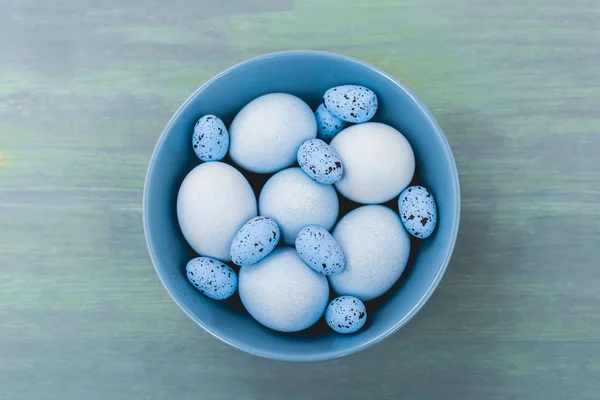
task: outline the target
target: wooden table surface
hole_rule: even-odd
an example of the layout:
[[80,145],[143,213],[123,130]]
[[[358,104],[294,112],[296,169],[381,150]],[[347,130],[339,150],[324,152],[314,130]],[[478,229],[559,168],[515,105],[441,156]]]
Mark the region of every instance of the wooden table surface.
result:
[[[205,399],[597,399],[600,392],[600,4],[599,0],[454,0],[251,0],[59,0],[1,0],[0,5],[0,399]],[[445,131],[456,157],[462,186],[463,212],[457,248],[442,284],[420,314],[395,336],[357,355],[325,363],[295,364],[269,361],[241,353],[212,338],[187,319],[162,288],[147,255],[142,228],[141,200],[145,172],[154,144],[170,116],[195,88],[226,67],[262,53],[295,48],[323,49],[358,57],[398,77],[428,105]]]

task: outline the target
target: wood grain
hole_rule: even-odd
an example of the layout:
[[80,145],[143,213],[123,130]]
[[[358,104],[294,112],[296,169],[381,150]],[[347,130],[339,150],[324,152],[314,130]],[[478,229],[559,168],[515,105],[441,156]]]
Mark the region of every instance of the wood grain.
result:
[[[0,399],[304,399],[308,398],[515,399],[596,399],[600,390],[600,312],[600,223],[600,113],[600,2],[593,0],[482,1],[397,0],[199,1],[61,0],[2,0],[0,12]],[[446,277],[426,308],[404,329],[380,345],[349,358],[318,364],[286,364],[259,359],[229,348],[197,328],[180,312],[160,285],[147,256],[141,225],[141,195],[146,167],[156,139],[175,109],[197,87],[220,70],[254,55],[290,48],[324,49],[359,57],[384,69],[402,80],[428,105],[444,129],[456,156],[462,185],[463,211],[458,244]]]

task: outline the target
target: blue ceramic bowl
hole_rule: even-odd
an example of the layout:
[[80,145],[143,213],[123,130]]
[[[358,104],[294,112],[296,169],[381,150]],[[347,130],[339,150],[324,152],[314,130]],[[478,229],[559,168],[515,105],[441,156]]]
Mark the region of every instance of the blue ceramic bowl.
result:
[[[258,57],[234,66],[204,84],[176,112],[158,141],[147,172],[143,204],[144,227],[148,249],[156,270],[164,286],[181,309],[195,322],[217,338],[243,351],[267,358],[294,361],[316,361],[336,358],[362,350],[388,337],[409,321],[430,297],[440,281],[450,259],[458,232],[460,209],[460,195],[457,171],[451,150],[442,131],[426,107],[400,83],[384,72],[359,60],[335,54],[313,51],[287,51]],[[316,109],[326,89],[343,84],[365,85],[375,91],[379,99],[379,110],[373,120],[389,124],[403,133],[412,145],[417,163],[415,182],[431,189],[437,201],[439,218],[436,230],[430,238],[420,241],[414,240],[409,265],[398,283],[382,297],[367,303],[368,322],[357,334],[341,335],[330,330],[323,321],[304,331],[290,334],[278,333],[260,325],[244,310],[237,294],[224,302],[216,302],[203,296],[187,281],[184,268],[188,260],[197,256],[186,243],[178,226],[176,215],[176,198],[179,186],[186,175],[198,162],[191,147],[191,134],[195,123],[203,114],[216,114],[228,124],[243,106],[258,96],[273,92],[291,93],[303,99]],[[257,192],[267,176],[248,176]],[[341,207],[346,212],[355,205],[344,202]],[[397,206],[391,201],[390,206],[397,210]]]

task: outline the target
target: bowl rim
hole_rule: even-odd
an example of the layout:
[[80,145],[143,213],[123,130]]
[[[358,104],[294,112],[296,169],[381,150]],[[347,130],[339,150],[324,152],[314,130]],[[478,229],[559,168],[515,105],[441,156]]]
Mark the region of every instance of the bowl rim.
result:
[[[143,226],[146,245],[155,271],[161,283],[169,295],[177,305],[188,317],[212,336],[237,349],[256,356],[279,361],[312,362],[331,360],[350,355],[370,347],[390,336],[401,328],[413,318],[423,307],[430,298],[440,282],[447,268],[455,246],[459,230],[461,206],[461,200],[459,178],[455,161],[452,151],[446,137],[438,123],[426,106],[406,87],[392,76],[379,68],[359,59],[332,52],[316,50],[287,50],[265,54],[248,59],[231,66],[207,81],[197,89],[180,105],[163,130],[153,150],[147,170],[144,185],[142,204],[143,208]],[[154,248],[150,244],[150,237],[148,224],[149,216],[148,204],[150,179],[156,160],[158,152],[162,149],[166,137],[175,122],[189,103],[207,87],[217,80],[246,65],[281,56],[316,56],[314,55],[342,60],[358,64],[369,69],[385,78],[391,83],[400,88],[418,107],[438,134],[445,149],[446,160],[451,166],[452,185],[454,189],[454,202],[455,206],[452,224],[453,228],[443,261],[438,270],[436,275],[417,303],[401,318],[392,326],[368,341],[343,349],[334,349],[318,353],[300,354],[288,354],[280,352],[258,349],[250,344],[222,336],[208,324],[193,315],[169,290],[157,266],[157,258]]]

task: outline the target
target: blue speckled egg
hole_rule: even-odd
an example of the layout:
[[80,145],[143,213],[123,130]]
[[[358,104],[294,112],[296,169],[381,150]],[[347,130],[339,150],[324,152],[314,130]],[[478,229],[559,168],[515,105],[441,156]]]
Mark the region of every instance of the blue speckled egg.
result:
[[340,180],[343,174],[343,166],[340,158],[334,150],[330,146],[320,139],[309,139],[300,146],[297,153],[298,162],[303,171],[310,177],[319,183],[328,184],[332,184]]
[[362,301],[355,297],[351,296],[340,296],[331,301],[327,308],[325,316],[327,324],[335,331],[343,334],[354,333],[363,327],[367,318],[366,308]]
[[186,274],[189,281],[203,294],[212,299],[217,300],[227,299],[235,293],[238,285],[238,279],[234,270],[221,262],[215,259],[207,257],[198,257],[189,261],[186,266]]
[[398,201],[399,212],[402,222],[409,233],[414,236],[421,239],[429,237],[435,229],[437,221],[437,210],[435,201],[431,192],[423,186],[412,186],[405,189],[400,195]]
[[236,235],[231,245],[230,253],[232,262],[240,266],[244,266],[254,264],[261,260],[271,253],[278,243],[280,238],[280,230],[276,222],[270,217],[259,216],[252,219],[245,224]]
[[345,260],[343,252],[331,234],[323,228],[315,225],[311,225],[306,227],[300,231],[296,239],[295,244],[297,252],[306,264],[316,271],[324,275],[334,275],[339,273],[345,268]]
[[369,121],[376,113],[378,105],[378,100],[376,94],[371,90],[363,86],[351,85],[345,85],[332,88],[327,91],[323,98],[326,109],[334,116],[348,122],[357,123],[361,123]]
[[217,161],[223,159],[227,153],[230,141],[229,134],[222,120],[213,115],[205,115],[197,121],[195,125],[192,140],[193,148],[196,155],[201,161]]
[[326,108],[324,104],[320,104],[316,110],[315,115],[317,123],[317,131],[318,129],[317,137],[328,143],[329,143],[334,136],[347,126],[347,122],[332,115]]

